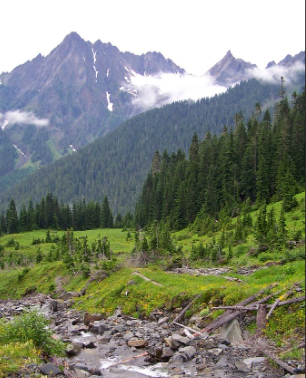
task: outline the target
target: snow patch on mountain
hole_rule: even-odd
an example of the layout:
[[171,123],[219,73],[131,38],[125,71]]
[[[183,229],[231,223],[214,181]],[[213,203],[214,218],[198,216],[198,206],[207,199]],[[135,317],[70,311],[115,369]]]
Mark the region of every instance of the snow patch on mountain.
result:
[[16,146],[18,145],[13,144],[14,147],[19,153],[20,154],[26,158],[26,154],[20,149]]
[[108,110],[112,112],[113,110],[113,103],[111,103],[110,99],[110,95],[108,91],[107,90],[106,94],[108,105]]

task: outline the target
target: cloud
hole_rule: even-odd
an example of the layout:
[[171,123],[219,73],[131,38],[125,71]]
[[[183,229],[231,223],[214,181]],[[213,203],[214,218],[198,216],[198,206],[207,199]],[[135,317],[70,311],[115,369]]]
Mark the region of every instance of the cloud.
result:
[[228,88],[216,84],[211,76],[197,76],[185,74],[169,74],[163,73],[153,76],[143,76],[133,72],[131,76],[131,84],[125,83],[122,89],[134,95],[133,103],[138,107],[145,110],[165,105],[173,102],[187,100],[197,101],[198,100],[205,97],[212,97],[216,94],[224,93]]
[[250,78],[254,78],[275,84],[279,84],[282,76],[289,85],[295,82],[299,73],[305,72],[305,65],[301,62],[296,62],[293,66],[289,67],[278,65],[273,66],[265,69],[261,69],[257,68],[248,70],[248,74]]
[[19,110],[14,110],[16,111],[9,111],[4,114],[0,114],[0,121],[3,120],[2,125],[2,129],[3,129],[9,124],[16,124],[14,123],[23,124],[29,124],[34,125],[38,127],[44,127],[49,125],[49,120],[47,119],[41,119],[37,118],[35,114],[32,112],[23,112]]

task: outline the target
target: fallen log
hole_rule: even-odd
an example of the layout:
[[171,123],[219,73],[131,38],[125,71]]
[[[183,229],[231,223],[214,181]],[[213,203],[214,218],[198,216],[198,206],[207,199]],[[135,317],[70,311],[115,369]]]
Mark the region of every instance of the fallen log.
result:
[[[258,305],[256,306],[251,305],[249,306],[224,306],[212,307],[212,309],[224,309],[228,310],[247,311],[253,311],[258,310],[259,306]],[[275,305],[275,308],[278,307],[301,302],[305,301],[305,296],[300,296],[302,297],[294,298],[286,301],[280,302],[279,300],[276,306],[275,304],[277,301],[272,305],[267,305],[268,310],[269,309],[272,309]]]
[[144,280],[151,283],[156,286],[163,287],[165,286],[157,282],[152,280],[138,272],[134,272],[133,275],[137,275],[138,276]]
[[256,307],[252,306],[224,306],[212,307],[212,309],[217,309],[219,310],[223,309],[230,310],[247,311],[254,311],[258,310],[259,305],[255,306]]
[[280,299],[278,298],[274,303],[271,308],[266,317],[267,321],[268,320],[278,305],[280,303]]
[[292,374],[295,374],[295,372],[293,368],[284,362],[279,359],[273,354],[266,349],[265,348],[261,348],[261,351],[268,357],[274,361],[274,362],[285,370]]
[[191,307],[202,295],[203,294],[199,294],[186,306],[172,322],[170,325],[170,326],[179,321],[184,315]]
[[[200,332],[200,334],[205,332],[209,333],[234,319],[240,315],[241,311],[239,310],[233,311],[233,309],[231,308],[223,314],[219,316],[216,320],[211,323]],[[242,301],[237,304],[239,306],[244,306],[248,304],[253,302],[255,300],[265,292],[277,286],[277,284],[274,284],[267,287],[255,294]]]

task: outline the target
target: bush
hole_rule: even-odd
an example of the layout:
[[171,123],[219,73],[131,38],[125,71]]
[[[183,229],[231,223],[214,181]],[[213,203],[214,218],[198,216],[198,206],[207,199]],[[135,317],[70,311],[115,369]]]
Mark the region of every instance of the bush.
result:
[[11,322],[7,323],[3,321],[0,322],[0,345],[16,342],[27,342],[32,340],[35,346],[49,355],[53,355],[64,356],[65,344],[61,341],[53,339],[51,330],[47,329],[48,321],[45,316],[39,313],[35,310],[31,311],[28,311],[21,315],[14,318]]
[[284,264],[290,262],[301,260],[305,260],[305,250],[302,248],[297,248],[299,249],[290,250],[286,249],[282,258],[281,261]]
[[260,254],[259,258],[258,256],[259,261],[263,262],[272,261],[277,261],[279,260],[279,256],[275,253],[270,253],[267,252]]
[[6,244],[6,247],[15,247],[16,243],[14,239],[9,239]]

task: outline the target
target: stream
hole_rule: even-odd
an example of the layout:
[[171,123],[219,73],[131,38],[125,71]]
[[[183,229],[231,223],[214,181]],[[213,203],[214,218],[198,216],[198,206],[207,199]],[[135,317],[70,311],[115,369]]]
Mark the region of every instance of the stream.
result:
[[[106,319],[101,317],[79,312],[71,308],[72,300],[59,301],[41,294],[35,294],[18,301],[0,301],[0,315],[9,319],[27,309],[36,308],[50,320],[50,327],[54,333],[66,343],[66,354],[65,363],[72,375],[66,377],[87,378],[96,378],[100,376],[107,378],[156,378],[161,377],[184,378],[188,377],[223,378],[266,378],[295,377],[282,370],[273,368],[251,342],[244,338],[244,333],[240,328],[238,321],[234,322],[221,332],[213,335],[204,335],[200,338],[191,339],[187,337],[182,328],[170,325],[169,315],[159,310],[152,314],[155,321],[141,320],[126,316],[119,310],[112,316]],[[44,366],[32,367],[34,373],[41,372]],[[292,368],[298,368],[299,361],[292,361]],[[66,376],[59,373],[59,378]],[[17,377],[23,377],[31,375],[21,375]],[[53,363],[57,363],[56,358]]]

